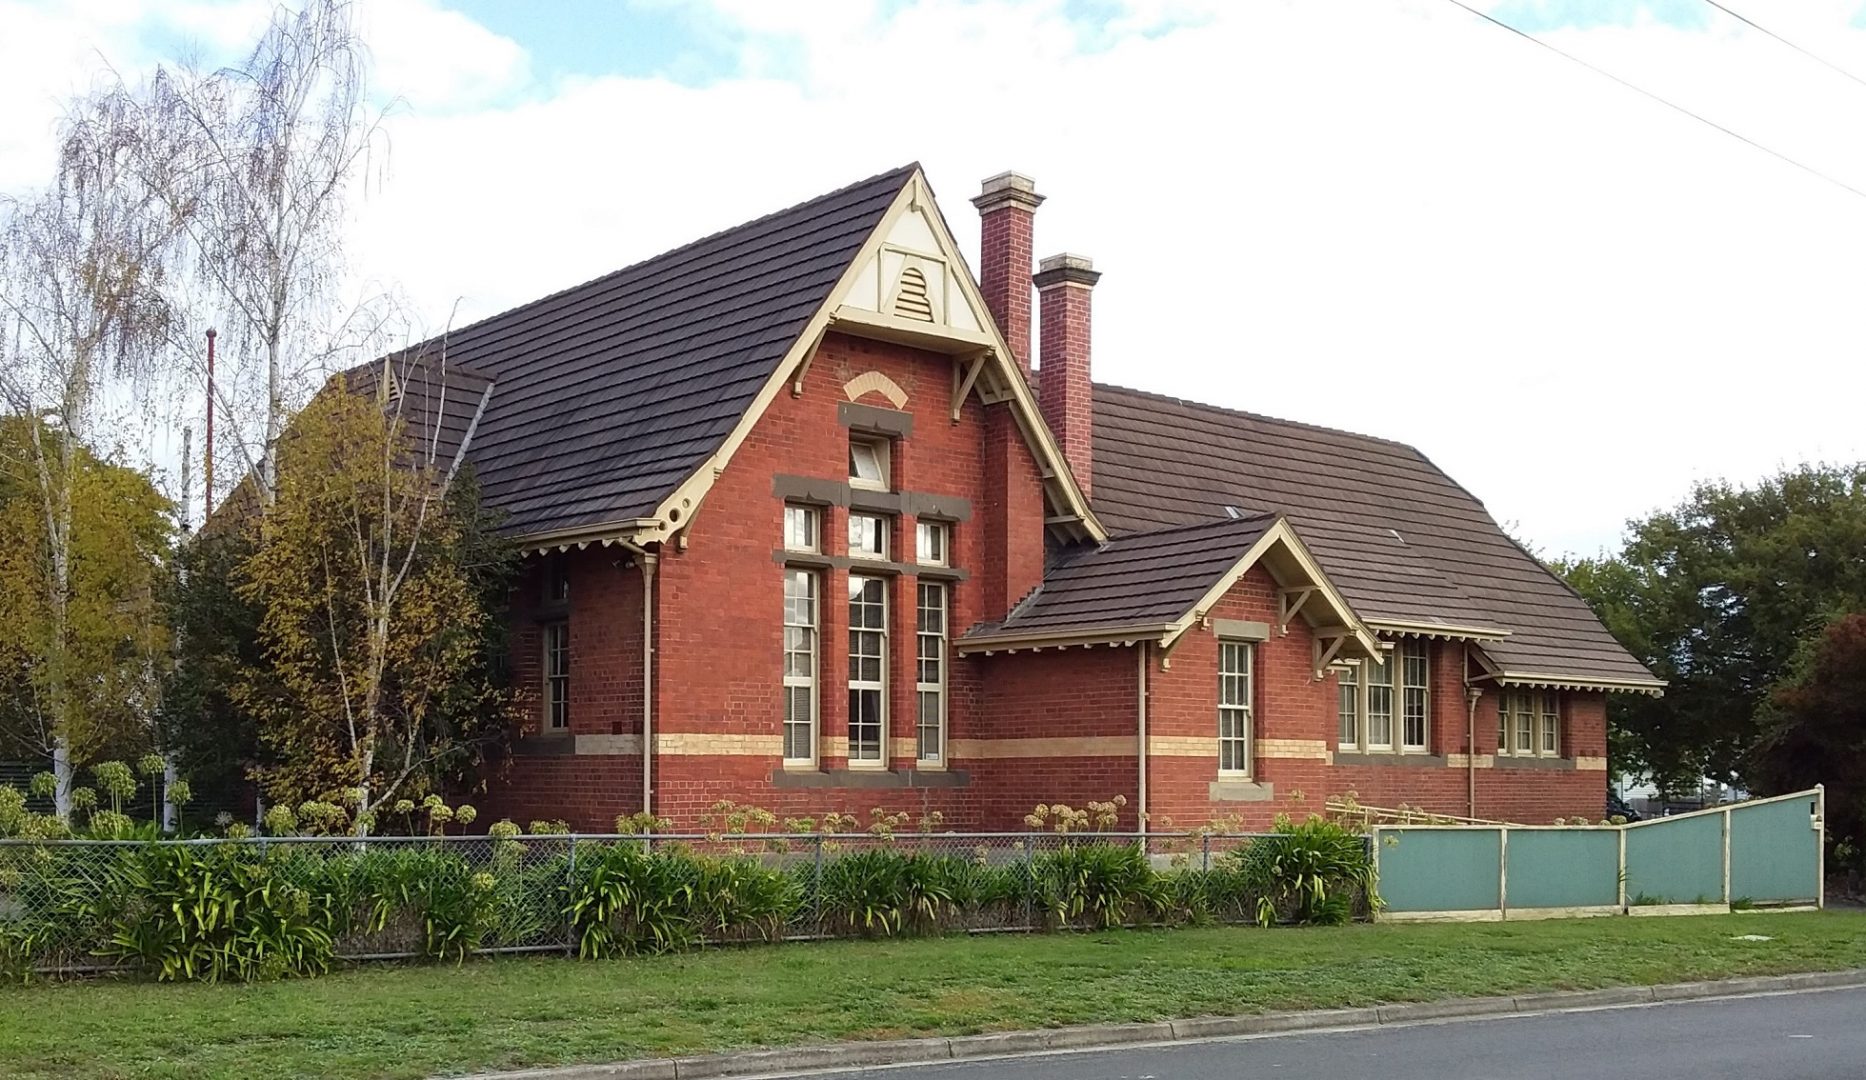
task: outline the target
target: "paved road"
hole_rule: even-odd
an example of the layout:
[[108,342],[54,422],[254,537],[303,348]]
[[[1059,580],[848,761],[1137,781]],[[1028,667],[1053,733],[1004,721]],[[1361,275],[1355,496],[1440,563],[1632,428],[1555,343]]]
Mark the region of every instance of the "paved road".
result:
[[841,1080],[1385,1080],[1815,1080],[1861,1080],[1866,1077],[1866,990],[1852,989],[1352,1031],[1227,1040],[833,1074]]

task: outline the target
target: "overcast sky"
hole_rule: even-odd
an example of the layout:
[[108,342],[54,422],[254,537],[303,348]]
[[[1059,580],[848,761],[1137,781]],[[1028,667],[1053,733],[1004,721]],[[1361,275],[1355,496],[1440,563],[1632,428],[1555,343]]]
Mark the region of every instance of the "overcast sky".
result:
[[[1592,552],[1615,543],[1624,519],[1678,501],[1695,479],[1751,480],[1790,463],[1865,457],[1866,199],[1657,103],[1442,0],[1085,0],[926,2],[360,0],[381,95],[394,98],[387,168],[357,205],[351,252],[360,277],[404,289],[431,326],[495,312],[909,160],[922,161],[965,250],[976,252],[978,180],[1008,167],[1033,175],[1048,200],[1037,216],[1037,253],[1084,252],[1106,273],[1094,299],[1097,379],[1413,443],[1545,553]],[[1841,182],[1866,192],[1866,87],[1698,0],[1471,0],[1477,7]],[[184,49],[229,58],[257,35],[268,3],[0,2],[0,192],[44,182],[59,101],[107,63],[133,74]],[[1723,0],[1800,47],[1866,79],[1866,15],[1859,0]]]

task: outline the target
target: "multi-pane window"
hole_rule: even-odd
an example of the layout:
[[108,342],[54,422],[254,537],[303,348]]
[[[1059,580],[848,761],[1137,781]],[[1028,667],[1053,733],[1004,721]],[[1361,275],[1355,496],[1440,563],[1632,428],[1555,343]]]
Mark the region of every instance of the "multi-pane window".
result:
[[1361,740],[1361,706],[1358,662],[1354,662],[1338,670],[1338,746],[1345,751],[1359,747]]
[[851,764],[885,765],[885,689],[887,604],[886,581],[880,578],[852,574],[849,578],[849,597],[848,758]]
[[888,474],[889,454],[887,441],[856,436],[851,438],[849,446],[849,477],[851,486],[874,490],[887,490],[889,486]]
[[881,559],[887,558],[888,519],[875,514],[851,513],[848,519],[848,551],[851,556]]
[[948,531],[945,523],[920,521],[916,523],[916,559],[919,564],[945,566],[948,561]]
[[1428,749],[1430,730],[1430,645],[1424,641],[1404,640],[1383,658],[1351,662],[1337,671],[1338,701],[1338,746],[1342,751],[1422,752]]
[[1250,771],[1250,737],[1252,725],[1252,647],[1248,642],[1220,642],[1218,739],[1219,771],[1224,774],[1248,775]]
[[545,624],[543,628],[543,644],[544,694],[547,728],[556,732],[569,728],[569,699],[570,653],[568,623],[561,621]]
[[1397,648],[1400,679],[1402,749],[1412,751],[1424,751],[1427,747],[1429,723],[1429,652],[1426,642],[1415,640],[1405,640]]
[[1560,756],[1560,724],[1559,697],[1556,691],[1505,690],[1499,698],[1499,731],[1498,754],[1512,756]]
[[819,552],[821,547],[820,532],[821,515],[819,510],[810,506],[787,505],[784,509],[784,546],[786,550],[801,552]]
[[916,654],[917,738],[917,758],[920,762],[937,764],[944,760],[944,748],[947,622],[947,590],[944,584],[922,583],[917,586]]
[[799,569],[786,569],[784,587],[783,679],[782,686],[784,705],[783,754],[785,761],[793,763],[814,763],[816,757],[818,598],[819,577],[813,572]]
[[1394,696],[1393,677],[1394,664],[1385,657],[1366,660],[1363,665],[1366,685],[1366,749],[1386,751],[1393,749]]

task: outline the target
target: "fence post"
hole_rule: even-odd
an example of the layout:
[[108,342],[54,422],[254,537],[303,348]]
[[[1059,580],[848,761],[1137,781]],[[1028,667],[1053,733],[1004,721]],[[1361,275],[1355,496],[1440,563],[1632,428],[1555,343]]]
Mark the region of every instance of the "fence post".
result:
[[814,853],[814,862],[811,893],[812,897],[813,934],[817,936],[823,935],[822,893],[823,837],[821,833],[813,835]]
[[1726,906],[1732,902],[1731,889],[1731,810],[1726,807],[1721,816],[1722,822],[1722,865],[1723,901]]
[[1210,833],[1201,833],[1201,871],[1209,871],[1210,867]]
[[576,868],[576,836],[572,833],[567,841],[569,845],[565,891],[564,935],[565,939],[564,950],[566,956],[575,956],[575,942],[574,917],[571,913],[568,901],[574,895]]
[[1816,857],[1817,879],[1815,883],[1817,909],[1825,909],[1825,797],[1824,784],[1817,784],[1815,788],[1816,798],[1815,805]]
[[1035,887],[1033,858],[1035,841],[1035,836],[1027,836],[1023,844],[1024,911],[1024,929],[1032,931],[1036,929],[1034,921],[1034,899]]
[[1618,827],[1618,862],[1617,889],[1618,905],[1624,915],[1627,911],[1627,882],[1628,878],[1627,857],[1627,838],[1628,826],[1623,824]]
[[1499,827],[1499,905],[1500,915],[1507,920],[1508,901],[1507,896],[1507,851],[1509,831],[1507,827]]

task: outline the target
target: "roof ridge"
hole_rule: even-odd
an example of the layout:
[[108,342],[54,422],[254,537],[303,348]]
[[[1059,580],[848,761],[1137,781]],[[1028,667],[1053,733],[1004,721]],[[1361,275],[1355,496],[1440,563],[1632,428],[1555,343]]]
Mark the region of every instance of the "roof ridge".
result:
[[700,237],[574,284],[569,285],[457,327],[451,327],[409,348],[418,348],[505,318],[621,276],[630,272],[701,246],[728,234],[744,230],[795,212],[816,203],[826,202],[849,192],[897,175],[903,178],[922,167],[917,160],[844,185],[748,220],[716,230]]
[[1096,381],[1092,386],[1099,390],[1106,390],[1259,421],[1381,443],[1403,449],[1425,460],[1425,455],[1414,446],[1396,439],[1280,417],[1179,397],[1173,395]]

